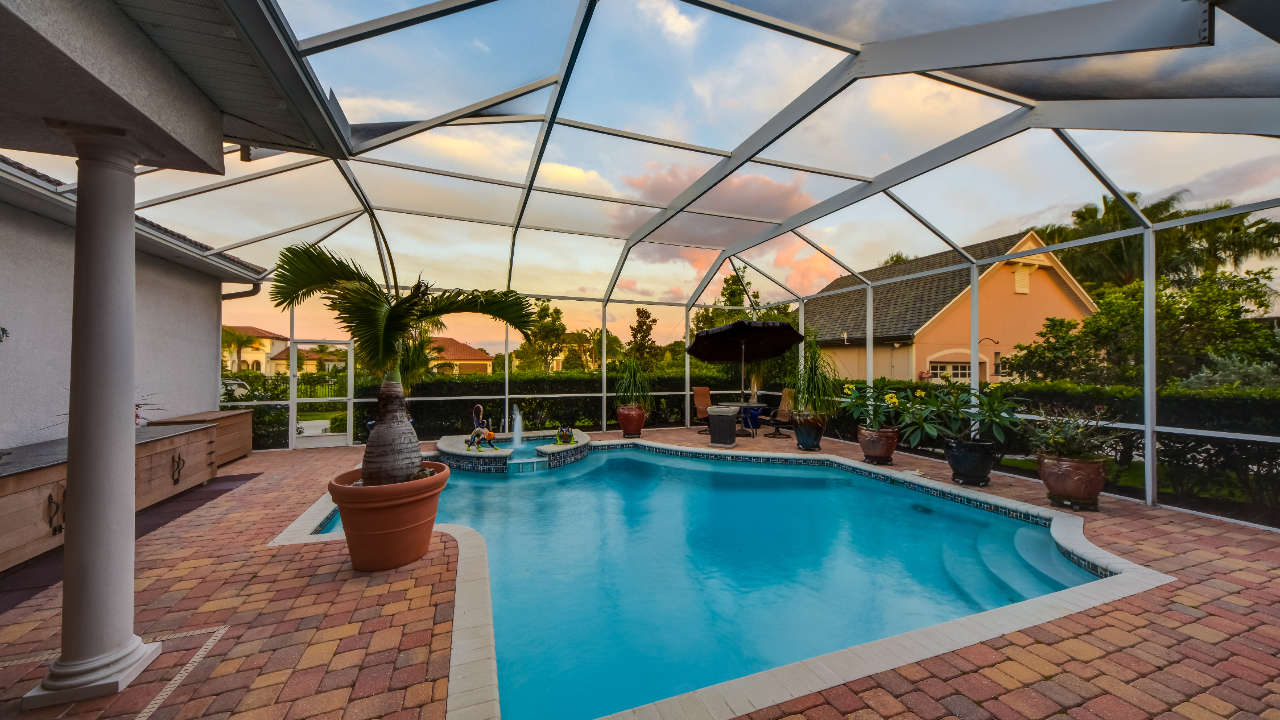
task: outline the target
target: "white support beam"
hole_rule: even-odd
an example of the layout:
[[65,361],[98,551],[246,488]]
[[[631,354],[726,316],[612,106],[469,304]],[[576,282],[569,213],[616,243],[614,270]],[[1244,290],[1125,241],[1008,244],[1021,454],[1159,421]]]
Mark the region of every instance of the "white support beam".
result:
[[569,35],[569,40],[562,59],[558,75],[559,80],[549,99],[544,119],[534,144],[534,151],[528,167],[524,184],[513,219],[506,287],[510,288],[513,271],[516,240],[536,178],[569,83],[598,0],[580,0]]
[[976,265],[977,261],[966,251],[894,193],[890,190],[884,190],[885,195],[927,229],[970,263]]
[[1232,134],[1280,137],[1280,125],[1275,119],[1280,115],[1280,98],[1193,98],[1189,99],[1149,99],[1054,101],[1041,102],[1032,111],[1030,118],[1031,127],[1041,128]]
[[869,183],[848,189],[795,214],[787,219],[726,248],[700,283],[693,296],[697,298],[714,277],[714,270],[728,255],[735,255],[788,232],[792,232],[806,225],[863,200],[1026,130],[1030,109],[1020,108],[1002,117],[905,162],[878,175]]
[[[729,151],[651,136],[568,119],[562,118],[557,120],[556,124],[615,137],[667,147],[723,157],[730,157],[733,153]],[[751,162],[760,164],[814,174],[862,182],[867,182],[872,179],[867,176],[821,168],[761,157],[754,157]]]
[[800,296],[783,283],[779,281],[755,265],[740,256],[733,256],[740,262],[759,273],[764,277],[794,297],[799,300]]
[[864,337],[865,343],[865,364],[866,380],[869,386],[874,378],[874,287],[868,283],[865,287],[866,294],[865,311],[866,311]]
[[297,51],[300,56],[307,56],[326,51],[440,18],[475,7],[487,4],[495,0],[441,0],[439,1],[311,37],[297,42]]
[[792,233],[847,272],[866,284],[870,284],[870,281],[857,271],[839,259],[820,245],[808,237],[797,230],[793,230]]
[[437,127],[448,124],[479,112],[558,84],[560,76],[550,76],[472,104],[385,134],[357,144],[352,149],[353,154],[362,154]]
[[1274,0],[1211,0],[1214,4],[1245,24],[1274,41],[1280,43],[1280,14],[1277,14]]
[[862,48],[862,44],[846,39],[817,31],[721,0],[683,0],[689,4],[768,29],[838,50],[853,53],[859,52]]
[[202,254],[207,256],[228,251],[240,247],[325,223],[346,216],[363,214],[363,209],[356,208],[313,220],[275,231],[206,251]]
[[1105,188],[1112,194],[1115,199],[1123,205],[1136,222],[1144,228],[1151,228],[1152,224],[1142,213],[1140,209],[1127,197],[1123,191],[1083,149],[1066,131],[1055,128],[1054,132],[1068,148],[1086,167]]
[[1158,443],[1156,434],[1158,390],[1156,366],[1157,362],[1157,268],[1156,257],[1157,251],[1155,230],[1148,226],[1143,233],[1143,429],[1143,446],[1145,501],[1148,506],[1158,505]]
[[398,283],[391,265],[390,250],[381,234],[380,226],[373,205],[347,160],[334,159],[334,162],[343,178],[364,210],[370,221],[371,231],[384,277],[384,283],[387,288],[397,287]]
[[546,117],[539,114],[521,114],[519,115],[476,115],[457,119],[446,124],[451,127],[477,125],[518,124],[542,122]]
[[135,211],[168,203],[263,178],[326,162],[326,158],[317,157],[307,159],[270,169],[260,171],[233,178],[226,179],[198,187],[136,203],[134,207]]
[[[373,206],[377,211],[420,216],[461,222],[465,222],[504,227],[514,227],[511,222],[445,214],[410,209],[385,206]],[[625,240],[625,236],[613,235],[578,230],[528,225],[524,225],[525,229],[618,240]]]

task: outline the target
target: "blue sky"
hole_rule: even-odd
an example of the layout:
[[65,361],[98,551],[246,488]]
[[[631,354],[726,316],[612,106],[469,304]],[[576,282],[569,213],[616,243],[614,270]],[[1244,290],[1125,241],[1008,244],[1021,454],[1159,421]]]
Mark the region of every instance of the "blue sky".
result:
[[[735,146],[843,58],[841,53],[671,0],[607,0],[599,3],[561,110],[564,118],[725,150]],[[427,119],[557,73],[577,0],[501,0],[485,6],[309,58],[318,79],[335,93],[352,123]],[[857,82],[762,153],[766,158],[872,176],[1007,113],[1011,105],[918,76],[895,76]],[[1065,221],[1071,209],[1101,199],[1103,188],[1048,131],[1030,131],[900,186],[898,194],[959,243],[979,242],[1040,224]],[[1072,133],[1122,187],[1154,197],[1185,189],[1192,206],[1230,199],[1242,203],[1280,196],[1280,141],[1268,138],[1082,131]],[[1217,47],[972,71],[1049,94],[1096,92],[1099,78],[1132,93],[1227,92],[1272,88],[1280,63],[1276,45],[1219,11]],[[141,214],[216,247],[358,206],[331,163],[323,164],[146,210]],[[552,131],[537,185],[609,197],[666,204],[720,158],[559,126]],[[1084,4],[1083,0],[967,0],[812,2],[740,0],[745,6],[863,42]],[[382,213],[402,281],[421,276],[443,287],[506,287],[510,229],[396,213]],[[685,301],[717,251],[681,246],[685,241],[722,246],[766,227],[757,223],[684,214],[655,236],[633,252],[623,269],[616,296],[641,300]],[[533,123],[439,128],[376,150],[371,157],[522,183],[539,126]],[[565,295],[600,295],[616,265],[621,240],[526,229],[516,238],[512,285],[520,291]],[[376,205],[510,223],[519,193],[509,188],[357,163],[352,164]],[[855,268],[871,267],[895,250],[918,256],[946,247],[888,199],[876,196],[800,230]],[[693,207],[777,221],[851,186],[850,181],[749,163]],[[533,193],[525,224],[626,236],[655,211],[631,205]],[[843,271],[793,235],[786,235],[745,253],[747,260],[801,292],[815,292]],[[278,0],[298,38],[303,38],[415,6],[417,1]],[[364,218],[325,241],[373,270],[378,263]],[[140,178],[137,196],[144,199],[208,183],[209,176],[168,171]],[[227,320],[283,331],[288,321],[259,300],[227,303]],[[265,265],[288,243],[314,240],[337,221],[236,250],[244,258]],[[493,350],[501,346],[501,329],[491,323],[462,318],[450,334]],[[71,159],[6,152],[59,178],[75,179]],[[229,177],[298,161],[290,155],[243,163],[230,155]],[[561,303],[573,328],[600,321],[594,303]],[[659,339],[676,339],[682,332],[682,309],[659,310]],[[331,334],[331,320],[309,307],[298,320],[305,334]],[[549,89],[504,107],[510,113],[542,113]],[[616,304],[611,329],[625,337],[635,310]],[[783,300],[785,292],[748,270],[767,300]]]

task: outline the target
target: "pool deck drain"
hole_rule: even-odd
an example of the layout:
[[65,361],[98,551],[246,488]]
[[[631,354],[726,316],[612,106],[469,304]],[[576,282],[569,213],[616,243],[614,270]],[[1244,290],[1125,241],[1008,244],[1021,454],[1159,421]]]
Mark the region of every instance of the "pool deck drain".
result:
[[[225,471],[264,475],[138,541],[137,631],[148,636],[226,624],[232,628],[151,716],[151,720],[301,720],[444,719],[447,702],[455,599],[461,614],[473,609],[454,581],[463,561],[452,538],[406,572],[369,574],[351,572],[342,541],[271,547],[267,545],[323,493],[326,480],[360,461],[359,447],[255,453]],[[902,720],[1037,720],[1064,713],[1078,720],[1251,720],[1280,718],[1280,533],[1111,498],[1103,498],[1099,513],[1081,513],[1086,537],[1103,550],[1178,578],[1165,586],[859,679],[824,687],[745,713],[753,720],[817,720],[898,718]],[[64,717],[90,720],[137,715],[208,638],[207,634],[165,641],[165,652],[128,691],[116,696],[32,711],[30,720]],[[0,660],[30,657],[58,648],[60,585],[0,616]],[[48,659],[0,667],[0,718],[19,717],[15,700],[47,673]],[[1044,506],[1043,485],[1018,478],[997,477],[982,492]],[[715,718],[724,713],[684,702],[634,714],[638,718]],[[645,440],[704,448],[707,438],[685,430],[645,431]],[[944,480],[950,475],[944,464],[922,458],[901,457],[897,468]],[[792,452],[794,441],[747,438],[738,449]],[[823,453],[857,459],[858,447],[824,439]],[[619,439],[619,433],[594,434],[592,439]]]

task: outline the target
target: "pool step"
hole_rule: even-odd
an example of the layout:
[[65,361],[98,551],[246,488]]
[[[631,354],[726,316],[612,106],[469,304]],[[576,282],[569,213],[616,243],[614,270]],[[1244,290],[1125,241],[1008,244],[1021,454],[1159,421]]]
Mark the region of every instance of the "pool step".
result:
[[993,571],[982,556],[976,539],[971,539],[966,542],[945,542],[942,551],[945,570],[956,585],[978,606],[983,610],[989,610],[1026,599]]
[[1047,532],[1038,532],[1032,528],[1018,528],[1012,532],[1007,528],[992,526],[980,533],[977,539],[977,547],[984,564],[1024,599],[1038,596],[1064,589],[1065,585],[1036,568],[1037,562],[1049,560],[1042,543],[1046,539],[1052,548],[1052,540]]
[[1020,528],[1015,538],[1015,545],[1020,555],[1037,570],[1047,576],[1062,588],[1071,587],[1097,579],[1072,563],[1058,549],[1056,543],[1048,532],[1041,532],[1033,528]]

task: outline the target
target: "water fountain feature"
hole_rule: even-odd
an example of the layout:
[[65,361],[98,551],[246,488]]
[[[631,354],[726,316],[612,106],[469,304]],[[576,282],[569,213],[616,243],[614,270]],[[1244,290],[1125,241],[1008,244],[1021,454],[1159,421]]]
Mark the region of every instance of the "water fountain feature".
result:
[[513,407],[514,419],[514,423],[511,446],[514,449],[519,449],[523,447],[522,437],[523,431],[523,426],[522,415],[518,405]]

